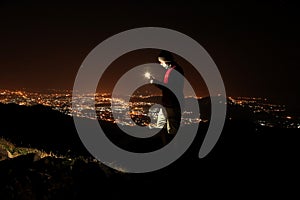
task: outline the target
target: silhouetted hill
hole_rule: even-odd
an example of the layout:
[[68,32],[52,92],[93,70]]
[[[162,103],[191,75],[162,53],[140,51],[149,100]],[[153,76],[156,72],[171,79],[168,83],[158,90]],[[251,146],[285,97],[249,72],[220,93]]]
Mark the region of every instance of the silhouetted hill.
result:
[[[187,199],[209,195],[210,198],[218,197],[229,198],[240,198],[239,194],[252,198],[265,195],[269,197],[276,191],[276,196],[280,195],[297,194],[296,181],[300,179],[298,156],[300,149],[299,141],[300,137],[299,129],[285,129],[258,127],[251,121],[251,116],[249,112],[238,107],[233,107],[229,105],[227,110],[232,119],[227,118],[221,137],[212,151],[203,160],[197,157],[202,142],[209,124],[205,123],[200,123],[196,138],[185,154],[176,161],[167,167],[154,172],[142,174],[133,174],[121,173],[85,159],[68,159],[47,157],[36,161],[29,155],[7,160],[0,162],[0,184],[3,197],[9,199],[27,196],[33,199],[79,199],[96,197],[100,198],[125,199],[129,198],[133,199],[176,198],[182,196]],[[72,118],[43,106],[26,107],[11,104],[7,105],[0,104],[1,121],[0,128],[0,134],[18,145],[28,145],[51,151],[65,152],[72,151],[84,154],[85,150],[77,135]],[[138,140],[124,135],[115,124],[101,122],[102,127],[110,138],[120,146],[139,152],[159,148],[159,138],[155,138],[145,141]],[[200,103],[203,109],[208,109],[210,100],[204,99]]]
[[50,107],[39,105],[29,107],[25,106],[21,106],[14,104],[0,104],[0,136],[8,139],[17,145],[22,146],[38,148],[43,150],[65,155],[68,153],[80,152],[86,154],[84,147],[83,147],[75,129],[72,117],[63,114],[57,111],[52,110]]

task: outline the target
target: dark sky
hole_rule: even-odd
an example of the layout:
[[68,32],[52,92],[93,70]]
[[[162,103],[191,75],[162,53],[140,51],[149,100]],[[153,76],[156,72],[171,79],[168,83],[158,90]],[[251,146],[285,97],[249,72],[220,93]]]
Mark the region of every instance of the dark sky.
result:
[[[25,1],[1,0],[0,7],[0,88],[16,89],[23,88],[43,90],[51,88],[64,89],[71,89],[78,69],[84,59],[93,48],[109,37],[122,31],[134,28],[150,26],[170,28],[181,32],[193,38],[206,49],[217,65],[225,83],[226,92],[230,96],[256,96],[266,97],[286,103],[297,104],[300,100],[299,77],[300,24],[299,7],[291,1],[277,0],[267,3],[248,1],[217,3],[213,1],[209,3],[182,1],[127,1],[122,3],[115,1],[79,1],[42,1]],[[123,62],[125,67],[131,65],[151,61],[156,62],[155,54],[147,54],[139,56],[132,55]],[[188,79],[193,79],[191,74]]]

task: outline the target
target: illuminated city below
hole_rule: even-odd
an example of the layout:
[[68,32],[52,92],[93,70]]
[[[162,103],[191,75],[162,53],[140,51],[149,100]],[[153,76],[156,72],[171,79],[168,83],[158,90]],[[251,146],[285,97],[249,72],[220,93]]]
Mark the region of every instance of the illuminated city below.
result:
[[[139,96],[135,97],[136,101],[127,102],[121,97],[112,99],[111,94],[105,93],[98,94],[100,93],[86,95],[83,97],[74,98],[73,100],[74,106],[77,106],[78,112],[72,111],[72,91],[66,90],[53,90],[47,93],[40,93],[15,90],[0,90],[0,103],[7,104],[12,103],[24,106],[44,105],[67,115],[86,118],[101,120],[128,126],[132,126],[136,124],[143,126],[155,126],[155,124],[151,122],[151,119],[156,122],[159,107],[153,107],[154,102],[149,101],[149,96]],[[287,113],[285,105],[280,105],[269,103],[267,99],[250,97],[228,97],[227,104],[233,108],[238,108],[250,111],[253,116],[253,120],[258,126],[265,127],[294,128],[300,128],[300,121],[299,116],[292,116]],[[188,125],[196,123],[209,121],[198,114],[193,113],[193,109],[187,107],[182,114],[181,125]],[[229,111],[227,118],[229,120],[235,120],[236,116],[232,116]],[[113,118],[113,112],[118,114]],[[193,97],[185,97],[187,99]],[[112,113],[112,108],[114,109]]]

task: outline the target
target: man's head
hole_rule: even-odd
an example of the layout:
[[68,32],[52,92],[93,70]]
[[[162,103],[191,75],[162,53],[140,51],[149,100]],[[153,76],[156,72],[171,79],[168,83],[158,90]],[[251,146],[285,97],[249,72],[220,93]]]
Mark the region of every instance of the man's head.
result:
[[162,50],[158,56],[158,60],[161,65],[166,69],[168,69],[171,65],[171,64],[174,60],[172,53],[168,52],[170,51]]

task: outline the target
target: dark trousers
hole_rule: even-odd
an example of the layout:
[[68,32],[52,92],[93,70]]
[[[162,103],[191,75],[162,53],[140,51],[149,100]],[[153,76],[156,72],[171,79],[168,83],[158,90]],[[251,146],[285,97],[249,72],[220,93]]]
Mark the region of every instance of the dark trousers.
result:
[[180,108],[174,107],[165,107],[165,109],[161,109],[159,114],[158,117],[157,126],[159,127],[163,127],[166,131],[162,136],[163,143],[166,144],[169,142],[170,142],[177,132],[180,126],[181,118],[181,112]]

